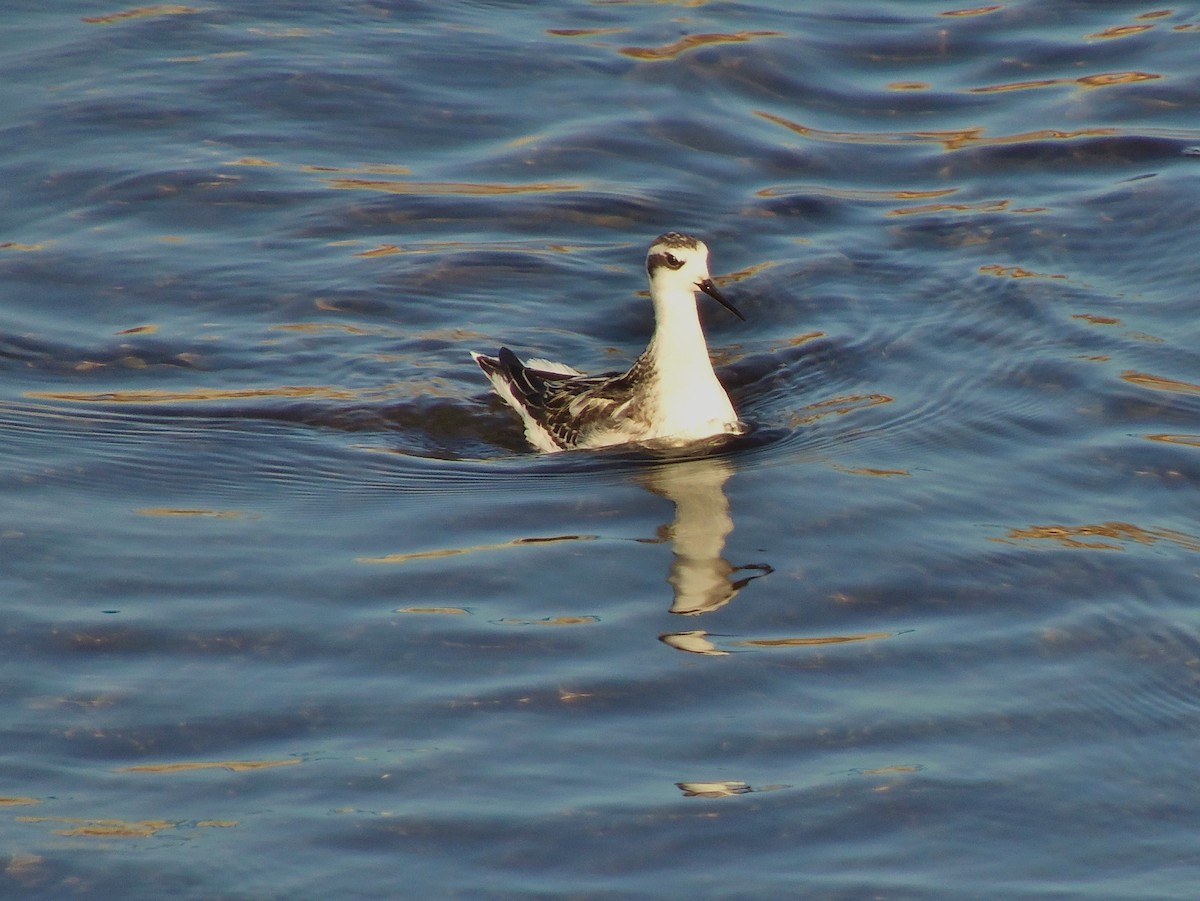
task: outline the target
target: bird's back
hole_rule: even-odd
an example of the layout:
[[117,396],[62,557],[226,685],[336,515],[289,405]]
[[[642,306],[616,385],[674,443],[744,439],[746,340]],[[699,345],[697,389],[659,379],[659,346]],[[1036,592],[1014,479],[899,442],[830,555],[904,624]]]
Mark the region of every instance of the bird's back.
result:
[[503,346],[496,357],[472,354],[500,396],[521,415],[529,441],[541,450],[551,451],[580,447],[596,447],[641,440],[647,437],[639,412],[639,363],[628,371],[586,376],[569,367],[543,360],[522,363],[511,350]]

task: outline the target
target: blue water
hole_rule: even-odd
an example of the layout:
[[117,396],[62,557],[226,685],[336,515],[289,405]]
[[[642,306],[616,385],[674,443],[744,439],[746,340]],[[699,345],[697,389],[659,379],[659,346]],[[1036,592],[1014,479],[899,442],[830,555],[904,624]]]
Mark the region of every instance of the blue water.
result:
[[[964,8],[935,3],[236,3],[195,5],[9,4],[0,37],[0,706],[2,898],[382,899],[433,898],[1195,899],[1200,881],[1200,701],[1200,376],[1196,210],[1200,207],[1200,7],[1036,1]],[[632,450],[536,456],[466,353],[506,345],[599,372],[629,365],[653,327],[642,267],[648,241],[671,228],[703,236],[721,286],[749,321],[703,309],[714,360],[752,434],[728,448],[662,457]]]

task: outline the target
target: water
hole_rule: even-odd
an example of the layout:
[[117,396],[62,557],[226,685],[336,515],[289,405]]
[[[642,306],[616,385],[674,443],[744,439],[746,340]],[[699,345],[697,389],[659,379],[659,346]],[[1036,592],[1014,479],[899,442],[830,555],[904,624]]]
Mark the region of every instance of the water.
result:
[[[0,41],[0,460],[4,782],[0,895],[16,898],[448,898],[1193,899],[1200,874],[1198,772],[1200,381],[1196,316],[1200,7],[1068,2],[1002,4],[961,11],[936,3],[380,3],[157,6],[10,3]],[[628,451],[534,456],[466,354],[506,344],[596,371],[628,365],[652,327],[641,262],[648,241],[669,228],[702,235],[724,289],[750,321],[704,308],[714,358],[753,434],[731,447],[665,458]]]

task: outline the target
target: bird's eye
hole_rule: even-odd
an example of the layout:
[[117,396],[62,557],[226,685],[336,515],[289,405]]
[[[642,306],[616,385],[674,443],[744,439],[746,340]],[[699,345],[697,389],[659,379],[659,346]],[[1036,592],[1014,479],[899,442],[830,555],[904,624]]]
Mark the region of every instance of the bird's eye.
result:
[[683,261],[679,259],[672,254],[668,252],[664,254],[664,259],[667,266],[673,270],[677,270],[681,268],[683,264]]

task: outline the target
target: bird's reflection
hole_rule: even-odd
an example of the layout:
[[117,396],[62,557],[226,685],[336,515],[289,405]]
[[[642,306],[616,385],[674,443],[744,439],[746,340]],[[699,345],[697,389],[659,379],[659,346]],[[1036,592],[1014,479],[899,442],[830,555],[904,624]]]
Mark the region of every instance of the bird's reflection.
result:
[[656,467],[638,475],[638,480],[647,489],[673,502],[676,508],[673,521],[661,529],[662,537],[672,543],[674,557],[668,578],[675,595],[669,612],[682,615],[697,615],[713,611],[729,603],[744,586],[754,579],[771,572],[772,568],[764,563],[736,567],[722,556],[727,536],[734,529],[724,485],[735,470],[727,459],[712,457],[676,462]]

